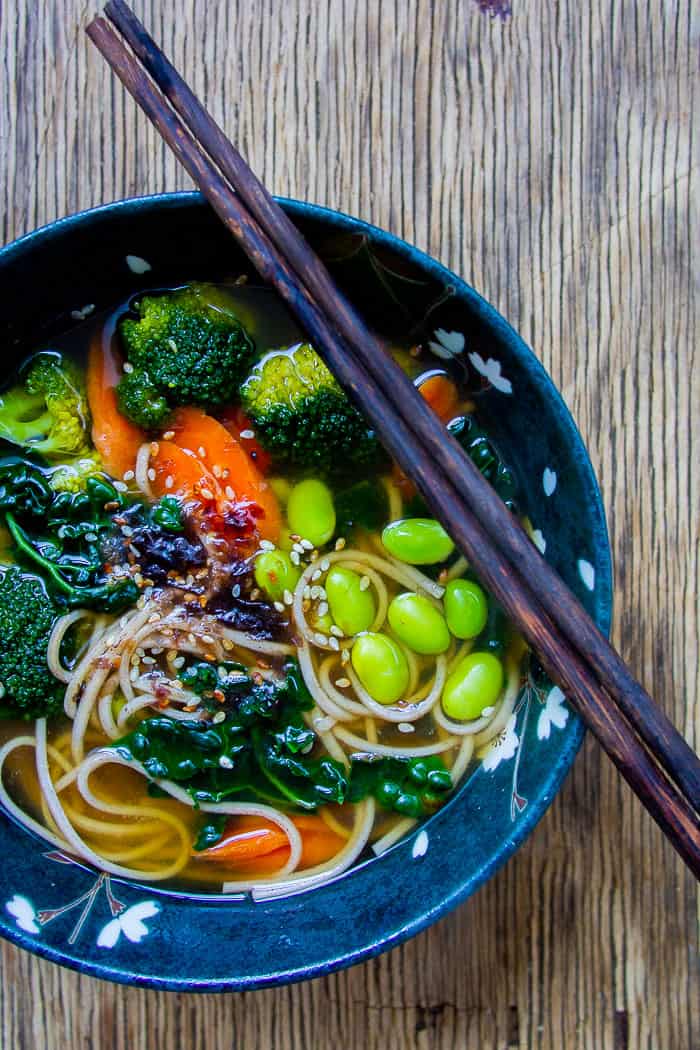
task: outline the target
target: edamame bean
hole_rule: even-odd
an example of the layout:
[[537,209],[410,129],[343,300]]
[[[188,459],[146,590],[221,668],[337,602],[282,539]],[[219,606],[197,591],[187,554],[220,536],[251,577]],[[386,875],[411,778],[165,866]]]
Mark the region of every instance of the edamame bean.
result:
[[444,597],[444,605],[447,624],[452,635],[460,639],[475,638],[482,632],[486,624],[488,615],[488,601],[482,588],[475,582],[461,579],[448,582]]
[[297,484],[290,492],[287,508],[287,518],[291,531],[308,540],[318,547],[329,541],[335,531],[336,515],[331,492],[323,482],[313,479],[307,479]]
[[362,589],[361,583],[362,577],[355,572],[340,565],[333,565],[328,573],[324,584],[330,610],[334,621],[345,635],[354,635],[369,629],[376,615],[375,598],[370,588]]
[[442,526],[435,519],[421,518],[408,518],[393,522],[386,526],[382,534],[382,542],[387,551],[400,561],[418,565],[438,563],[445,560],[454,550],[454,544]]
[[353,667],[360,681],[371,697],[380,704],[389,705],[401,699],[407,688],[409,679],[409,671],[406,659],[399,646],[388,636],[378,633],[369,632],[360,636],[354,644],[351,655]]
[[445,619],[442,615],[428,599],[415,593],[407,592],[394,597],[388,608],[389,624],[399,639],[409,648],[418,654],[433,655],[445,652],[450,645],[450,636]]
[[300,575],[299,569],[292,563],[288,554],[282,550],[276,549],[260,552],[255,561],[254,575],[256,583],[272,601],[282,601],[285,591],[293,592]]
[[479,717],[484,709],[493,706],[500,695],[504,677],[502,664],[493,654],[486,652],[474,652],[464,658],[448,677],[443,691],[441,703],[446,716],[459,720],[471,720]]

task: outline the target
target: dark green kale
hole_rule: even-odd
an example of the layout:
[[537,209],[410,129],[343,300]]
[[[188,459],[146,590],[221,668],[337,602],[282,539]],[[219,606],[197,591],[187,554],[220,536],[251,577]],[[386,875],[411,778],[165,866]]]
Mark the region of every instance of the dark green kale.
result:
[[49,717],[61,711],[65,685],[53,677],[47,666],[47,653],[49,638],[55,622],[62,613],[47,593],[42,581],[36,577],[25,574],[16,566],[0,569],[0,635],[2,642],[0,649],[0,714],[5,717]]
[[427,816],[441,806],[452,787],[452,781],[450,773],[438,755],[405,759],[398,758],[356,759],[352,761],[348,801],[358,802],[370,795],[384,808],[406,816],[417,818]]
[[193,845],[194,851],[199,852],[207,849],[217,844],[224,835],[226,824],[228,817],[224,814],[207,814],[202,825],[200,827]]
[[350,535],[355,528],[362,528],[368,531],[380,531],[388,520],[388,500],[385,486],[378,480],[362,480],[349,487],[341,489],[333,494],[336,513],[336,534],[344,536]]
[[514,476],[501,457],[492,440],[478,424],[473,415],[463,415],[447,423],[447,429],[456,439],[475,465],[501,498],[509,509],[515,509],[516,484]]

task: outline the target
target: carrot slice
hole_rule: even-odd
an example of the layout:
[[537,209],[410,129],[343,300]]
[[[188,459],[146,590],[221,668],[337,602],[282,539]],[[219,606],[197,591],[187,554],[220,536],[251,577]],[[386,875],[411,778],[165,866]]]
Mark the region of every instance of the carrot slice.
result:
[[[225,834],[221,842],[195,855],[201,859],[224,862],[244,873],[271,874],[283,866],[290,854],[286,836],[278,826],[262,818],[242,816],[233,820],[231,834]],[[330,829],[321,818],[315,815],[307,814],[291,817],[300,832],[302,840],[302,851],[299,868],[303,869],[323,863],[336,855],[345,844],[345,840]]]
[[224,409],[219,418],[222,424],[236,440],[240,442],[245,452],[263,475],[267,475],[270,469],[271,459],[270,455],[260,444],[255,437],[241,437],[241,434],[254,433],[253,425],[240,406],[231,406]]
[[139,446],[148,439],[141,429],[121,414],[117,406],[116,387],[122,374],[122,363],[110,340],[99,330],[92,339],[89,351],[86,377],[87,395],[92,421],[92,440],[101,457],[105,471],[120,480],[126,471],[133,470]]
[[221,841],[215,845],[195,855],[201,859],[239,865],[243,862],[257,860],[270,854],[287,849],[288,840],[286,834],[275,824],[262,818],[241,816],[235,820],[234,829],[231,834],[225,834]]
[[214,500],[222,493],[215,478],[197,456],[168,440],[162,440],[158,443],[158,453],[150,457],[150,466],[155,470],[155,478],[151,482],[152,489],[156,496],[175,495],[185,498],[207,499]]
[[450,378],[441,372],[429,376],[419,385],[418,389],[420,393],[427,402],[431,406],[442,422],[448,423],[457,413],[459,402],[459,394],[456,386]]
[[182,407],[175,412],[171,426],[175,434],[174,441],[183,449],[188,449],[197,456],[220,482],[221,487],[227,496],[240,502],[249,501],[258,504],[263,513],[256,523],[260,537],[273,541],[279,537],[281,522],[280,510],[275,495],[256,466],[249,458],[240,444],[219,421],[195,407]]

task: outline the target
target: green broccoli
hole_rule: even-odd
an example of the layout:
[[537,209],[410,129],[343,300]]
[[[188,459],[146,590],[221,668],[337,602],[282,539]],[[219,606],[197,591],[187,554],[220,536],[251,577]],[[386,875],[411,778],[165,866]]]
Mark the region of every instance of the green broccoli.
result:
[[48,461],[89,455],[91,449],[89,435],[89,412],[83,379],[77,367],[57,353],[43,351],[32,357],[23,370],[23,382],[0,395],[0,436],[12,443],[42,454]]
[[355,475],[381,466],[387,458],[375,434],[342,390],[320,357],[308,343],[287,350],[275,351],[265,356],[253,370],[241,390],[242,406],[251,421],[260,444],[269,451],[278,466],[312,471],[324,475]]
[[204,285],[193,285],[173,292],[140,298],[135,307],[137,317],[129,316],[120,322],[119,331],[127,361],[127,372],[118,385],[119,406],[122,412],[137,423],[150,429],[157,429],[163,425],[168,407],[196,404],[208,409],[219,408],[232,401],[254,358],[254,345],[233,312]]
[[89,456],[78,459],[69,463],[56,466],[50,473],[48,478],[50,487],[57,493],[66,492],[73,494],[84,492],[89,479],[104,477],[101,458],[98,453],[94,452]]
[[3,568],[0,578],[0,632],[3,642],[0,652],[0,691],[5,716],[39,717],[57,714],[61,709],[65,686],[51,675],[47,666],[48,641],[55,621],[62,613],[48,595],[41,581],[37,577],[26,575],[16,566]]

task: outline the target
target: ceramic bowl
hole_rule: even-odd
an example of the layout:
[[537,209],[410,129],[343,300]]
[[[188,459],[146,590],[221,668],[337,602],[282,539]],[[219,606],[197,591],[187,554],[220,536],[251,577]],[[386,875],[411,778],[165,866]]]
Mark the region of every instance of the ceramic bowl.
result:
[[[584,729],[558,688],[527,683],[505,730],[445,807],[382,857],[368,860],[323,887],[279,901],[199,898],[114,879],[57,853],[7,817],[0,817],[0,932],[17,945],[96,977],[158,988],[184,990],[244,990],[310,978],[360,961],[390,948],[429,925],[471,894],[516,851],[552,801],[580,746]],[[437,262],[388,233],[337,212],[295,201],[281,202],[328,264],[339,282],[379,332],[430,340],[438,356],[458,356],[479,385],[480,412],[518,479],[521,505],[535,527],[535,541],[605,632],[609,626],[611,599],[610,553],[601,498],[586,450],[565,404],[535,356],[503,318],[467,284]],[[103,309],[142,288],[230,276],[250,269],[232,240],[198,194],[183,193],[123,201],[58,221],[0,250],[0,285],[3,290],[4,368],[8,370],[28,350],[46,344],[92,309]]]

